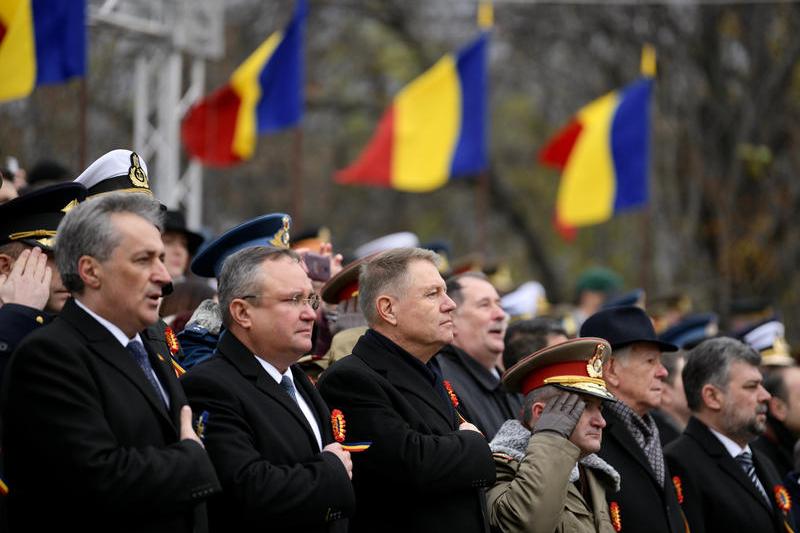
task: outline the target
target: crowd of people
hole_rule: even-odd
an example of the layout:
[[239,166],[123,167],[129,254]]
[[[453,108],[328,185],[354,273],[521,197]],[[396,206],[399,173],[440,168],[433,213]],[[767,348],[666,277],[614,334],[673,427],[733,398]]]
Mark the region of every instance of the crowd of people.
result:
[[269,213],[244,222],[208,242],[153,196],[146,164],[134,151],[114,149],[73,179],[62,167],[58,177],[37,186],[5,171],[0,189],[0,462],[0,528],[16,532],[76,527],[86,531],[188,532],[192,531],[415,532],[793,532],[800,519],[795,503],[800,494],[800,372],[785,340],[782,322],[765,305],[741,304],[726,335],[720,335],[715,313],[692,313],[684,296],[647,302],[643,291],[622,292],[623,281],[609,269],[592,268],[577,281],[575,305],[565,309],[548,304],[540,285],[527,282],[514,292],[485,270],[455,267],[439,246],[423,246],[407,231],[363,244],[351,261],[336,253],[325,230],[294,235],[289,214]]

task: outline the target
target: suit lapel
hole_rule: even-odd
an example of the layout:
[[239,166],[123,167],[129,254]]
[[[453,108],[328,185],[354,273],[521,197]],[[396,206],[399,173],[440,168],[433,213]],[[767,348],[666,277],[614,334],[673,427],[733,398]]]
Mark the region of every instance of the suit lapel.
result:
[[386,348],[371,339],[368,334],[360,339],[354,348],[354,354],[361,358],[364,362],[377,372],[385,376],[394,386],[403,391],[419,398],[428,405],[445,420],[450,427],[455,427],[455,413],[451,406],[445,403],[443,399],[426,379],[408,363],[400,359],[400,355],[395,353],[387,352]]
[[[60,316],[86,337],[89,349],[99,357],[122,374],[137,387],[150,404],[154,411],[175,431],[175,424],[167,412],[163,400],[147,379],[144,373],[128,351],[117,340],[108,330],[71,300],[69,300],[62,310]],[[159,379],[166,389],[170,390],[166,385],[160,374]]]
[[303,371],[295,365],[291,366],[292,371],[296,388],[298,392],[302,395],[312,412],[317,422],[320,433],[323,446],[333,442],[332,428],[330,422],[330,411],[322,398],[317,392],[313,385]]
[[[256,358],[232,333],[228,332],[220,340],[217,349],[222,356],[229,360],[238,371],[260,391],[287,410],[304,429],[314,448],[318,447],[318,443],[309,423],[296,402],[291,399],[287,393],[267,372],[256,359]],[[297,381],[294,386],[298,386]]]
[[[719,468],[723,471],[771,513],[774,511],[771,506],[772,502],[768,503],[755,485],[746,474],[743,469],[731,455],[715,435],[699,420],[692,418],[686,428],[686,434],[695,439],[716,462]],[[766,491],[770,488],[762,482]]]

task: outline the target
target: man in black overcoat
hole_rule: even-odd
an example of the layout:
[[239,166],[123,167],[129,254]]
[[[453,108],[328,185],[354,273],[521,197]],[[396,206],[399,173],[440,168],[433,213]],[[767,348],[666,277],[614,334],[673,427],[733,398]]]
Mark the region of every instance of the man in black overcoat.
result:
[[609,341],[613,351],[604,366],[603,373],[607,388],[617,398],[617,402],[606,402],[603,413],[607,423],[599,456],[614,467],[621,475],[622,485],[620,491],[608,495],[611,519],[619,532],[674,533],[683,532],[685,526],[669,470],[665,463],[657,426],[650,412],[660,405],[666,371],[660,360],[662,351],[675,351],[678,347],[658,340],[650,319],[640,307],[626,306],[605,309],[588,318],[581,327],[580,336],[600,337]]
[[9,487],[9,514],[11,531],[50,531],[69,527],[87,531],[192,532],[205,526],[204,500],[219,490],[217,477],[202,444],[192,428],[191,413],[168,358],[160,356],[144,345],[139,332],[157,321],[160,291],[171,280],[161,259],[164,253],[159,231],[161,216],[159,203],[143,195],[111,194],[76,206],[61,222],[55,248],[56,260],[65,285],[75,297],[67,302],[56,320],[25,338],[11,359],[5,381],[3,411],[4,422],[3,447]]
[[312,329],[319,301],[297,255],[290,250],[264,246],[251,246],[226,257],[219,275],[219,296],[223,322],[226,328],[212,357],[190,369],[181,379],[192,407],[200,416],[204,440],[223,487],[223,493],[209,504],[211,530],[221,532],[347,532],[348,516],[354,512],[355,500],[350,479],[352,465],[349,452],[333,439],[331,413],[319,394],[295,362],[311,348]]
[[352,525],[352,532],[483,532],[488,530],[484,487],[490,486],[496,477],[491,452],[483,435],[459,415],[457,394],[445,387],[438,369],[430,360],[453,336],[452,312],[456,304],[447,296],[445,283],[437,268],[438,257],[432,252],[416,248],[399,248],[381,253],[363,265],[359,281],[359,302],[370,327],[357,343],[352,354],[338,361],[322,374],[319,384],[321,393],[331,407],[340,410],[346,422],[347,441],[364,443],[370,447],[354,456],[353,481],[358,505]]
[[777,471],[767,457],[749,445],[765,429],[767,406],[770,396],[762,385],[762,377],[758,367],[762,357],[750,347],[732,338],[717,338],[704,341],[690,352],[682,375],[688,403],[693,415],[684,433],[666,448],[666,457],[681,489],[682,506],[692,533],[785,532],[795,530],[790,510],[793,505]]

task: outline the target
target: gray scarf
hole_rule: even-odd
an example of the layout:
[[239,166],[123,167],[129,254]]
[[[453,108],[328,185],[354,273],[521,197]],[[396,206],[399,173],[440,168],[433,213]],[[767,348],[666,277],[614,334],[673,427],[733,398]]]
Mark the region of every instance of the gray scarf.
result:
[[648,413],[641,417],[634,412],[631,408],[621,401],[606,402],[604,408],[613,411],[622,421],[628,431],[634,438],[644,453],[660,484],[664,485],[665,471],[663,450],[661,445],[658,429],[653,418]]

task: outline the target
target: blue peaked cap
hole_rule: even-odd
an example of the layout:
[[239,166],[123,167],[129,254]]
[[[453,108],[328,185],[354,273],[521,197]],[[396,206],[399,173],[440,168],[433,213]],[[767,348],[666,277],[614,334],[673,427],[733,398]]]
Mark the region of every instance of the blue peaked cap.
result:
[[278,248],[289,248],[291,219],[289,215],[282,213],[275,213],[260,216],[245,222],[229,230],[200,250],[191,263],[191,271],[200,277],[219,277],[222,266],[226,258],[238,251],[253,246],[270,246]]

